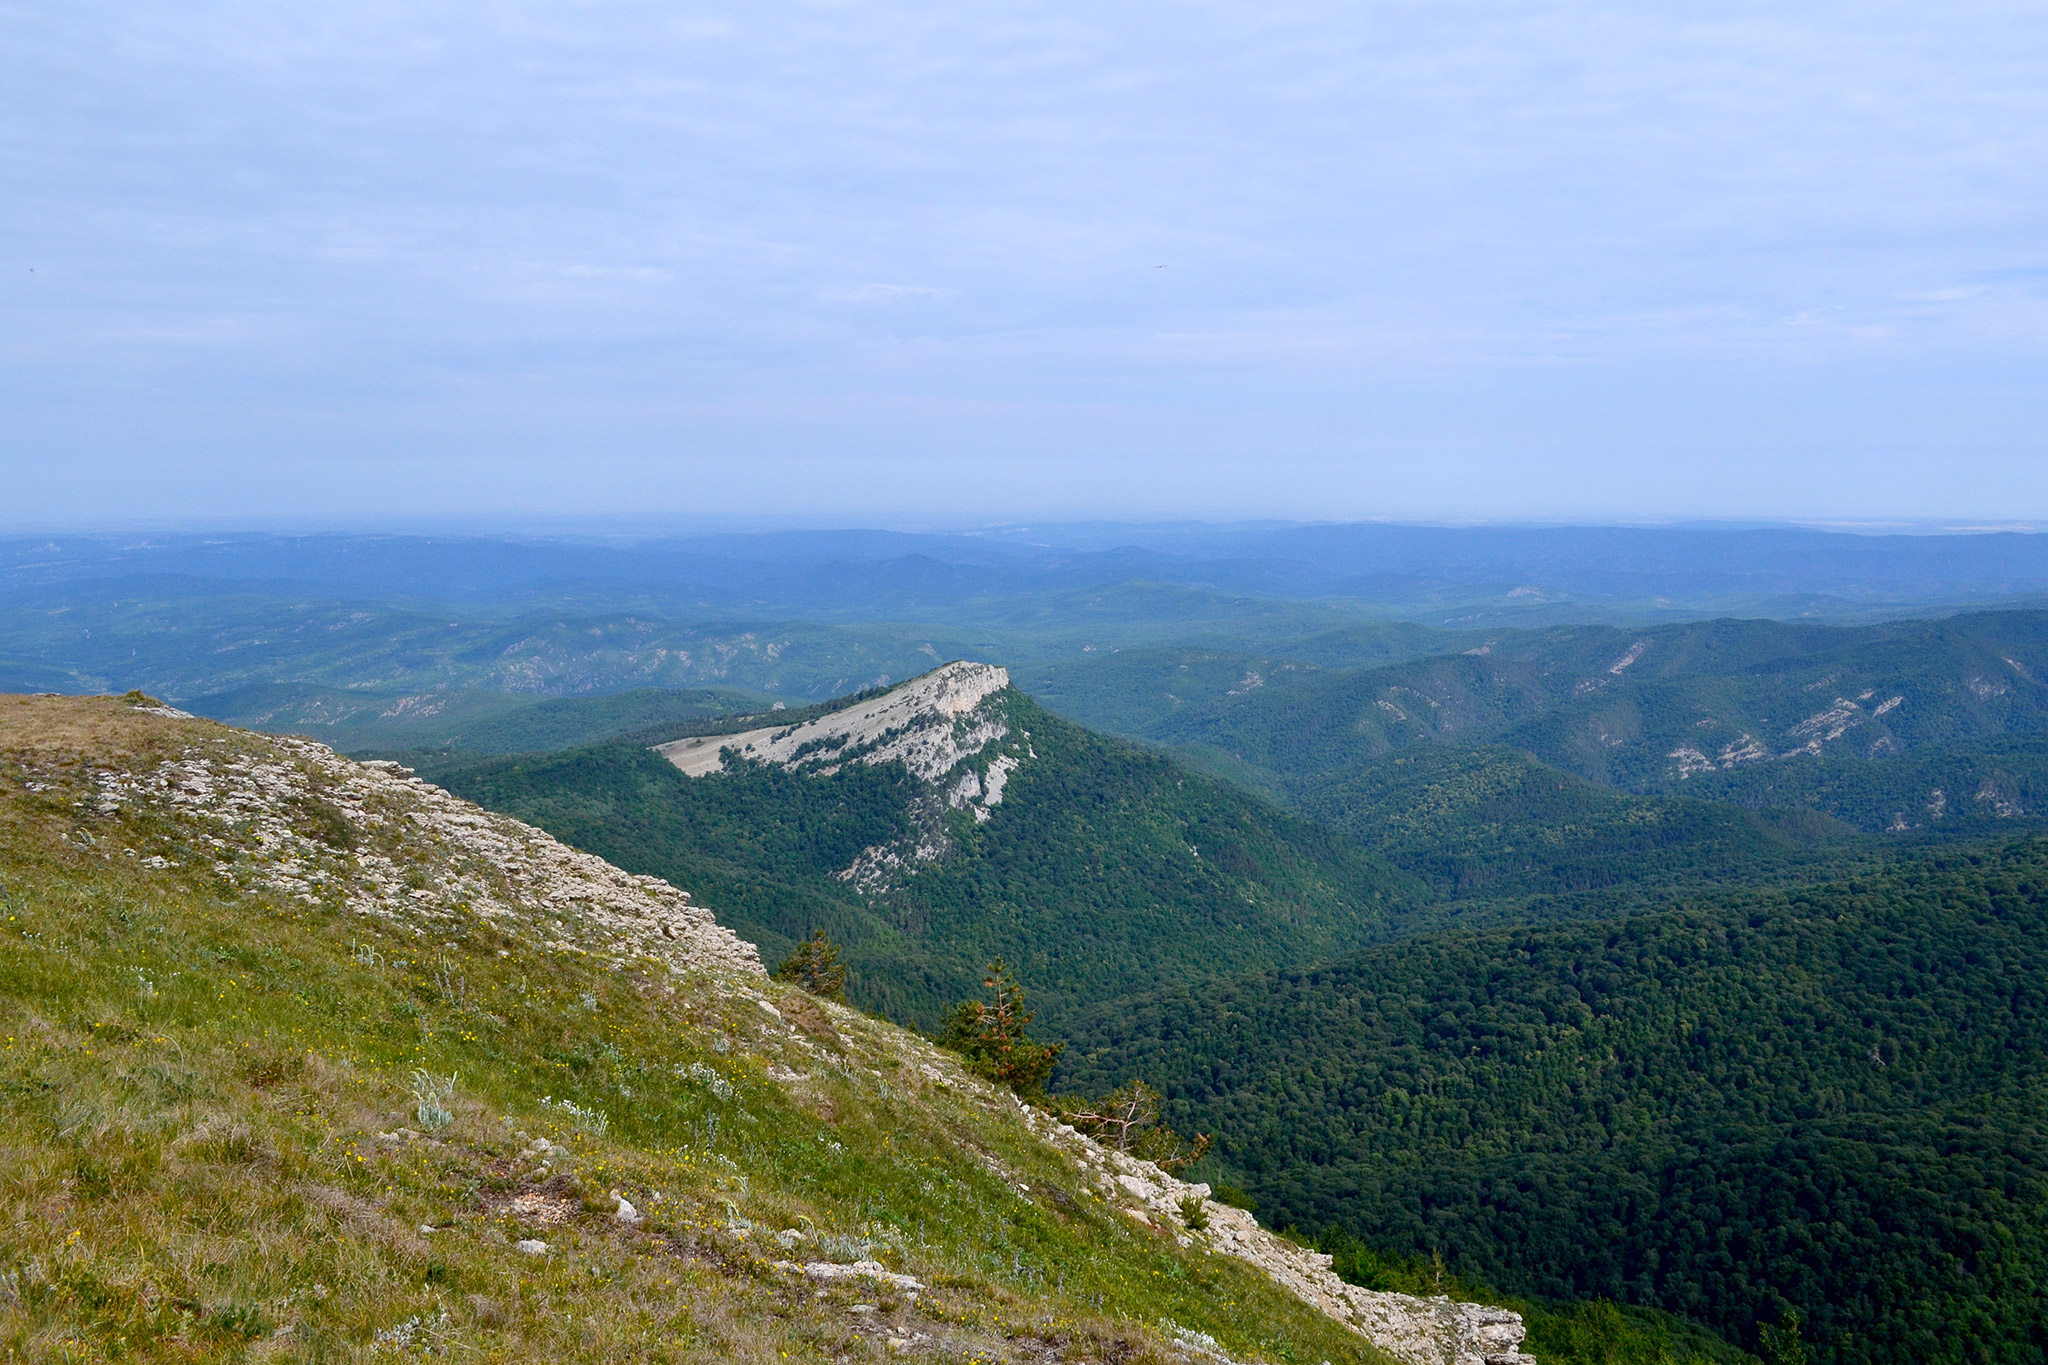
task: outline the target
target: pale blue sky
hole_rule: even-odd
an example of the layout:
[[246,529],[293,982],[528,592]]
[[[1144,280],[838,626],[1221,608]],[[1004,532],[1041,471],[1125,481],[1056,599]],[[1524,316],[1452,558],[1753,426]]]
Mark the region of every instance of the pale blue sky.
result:
[[118,518],[789,514],[890,524],[1026,516],[1595,517],[2048,517],[2048,17],[2039,4],[1165,3],[441,3],[0,3],[0,460],[3,524]]

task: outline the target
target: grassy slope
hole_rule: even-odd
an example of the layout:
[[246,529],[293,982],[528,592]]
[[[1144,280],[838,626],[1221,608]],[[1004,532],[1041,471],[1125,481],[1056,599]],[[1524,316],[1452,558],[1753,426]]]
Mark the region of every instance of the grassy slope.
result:
[[942,1005],[971,993],[988,958],[1001,955],[1016,965],[1052,1024],[1092,1001],[1248,966],[1309,962],[1384,936],[1395,912],[1413,899],[1412,883],[1319,829],[1146,751],[1084,731],[1013,692],[1003,698],[1014,730],[1028,733],[1037,756],[1016,771],[990,821],[978,827],[961,811],[949,816],[953,851],[881,896],[861,896],[833,877],[866,846],[902,836],[918,786],[899,765],[852,768],[825,779],[756,768],[692,780],[647,751],[621,746],[428,770],[438,782],[486,806],[516,815],[619,864],[696,888],[772,960],[813,927],[822,927],[848,949],[854,997],[895,1017],[932,1020]]
[[[13,1359],[388,1359],[392,1342],[478,1361],[878,1359],[887,1333],[927,1334],[909,1358],[1156,1357],[1164,1318],[1216,1335],[1234,1354],[1276,1360],[1367,1360],[1362,1344],[1237,1263],[1201,1254],[1109,1210],[1016,1119],[1014,1108],[903,1033],[844,1011],[828,1011],[835,1037],[794,1035],[727,982],[542,950],[519,924],[351,916],[334,901],[358,853],[387,853],[430,885],[444,851],[393,833],[373,847],[320,855],[335,881],[308,900],[241,892],[212,866],[261,871],[269,857],[240,826],[218,848],[201,843],[192,823],[134,803],[108,815],[94,802],[94,770],[146,768],[177,753],[262,754],[265,741],[206,724],[140,716],[115,702],[0,699],[0,1151],[0,1219],[0,1349]],[[815,1290],[769,1269],[768,1228],[812,1228],[812,1255],[862,1246],[934,1287],[915,1302],[874,1288]],[[460,1076],[453,1124],[432,1141],[375,1135],[415,1125],[405,1079],[416,1065]],[[495,1210],[519,1193],[559,1202],[542,1259],[514,1251],[524,1225]],[[540,1183],[520,1157],[528,1133],[550,1135],[570,1151]],[[608,1216],[608,1189],[625,1190],[648,1218],[630,1230]],[[310,840],[333,835],[314,801],[292,808]],[[543,1102],[550,1096],[608,1116],[607,1132]],[[780,1067],[803,1067],[808,1082],[775,1080]]]
[[1516,1291],[1565,1297],[1599,1295],[1669,1308],[1746,1342],[1789,1307],[1807,1319],[1816,1362],[2035,1361],[2048,1342],[2048,998],[2048,841],[1928,858],[1818,889],[1745,893],[1621,921],[1405,940],[1313,972],[1261,976],[1228,988],[1120,1004],[1081,1029],[1065,1063],[1070,1084],[1102,1085],[1137,1069],[1168,1090],[1176,1123],[1217,1130],[1220,1152],[1281,1222],[1340,1225],[1369,1244],[1403,1254],[1439,1248],[1456,1273]]

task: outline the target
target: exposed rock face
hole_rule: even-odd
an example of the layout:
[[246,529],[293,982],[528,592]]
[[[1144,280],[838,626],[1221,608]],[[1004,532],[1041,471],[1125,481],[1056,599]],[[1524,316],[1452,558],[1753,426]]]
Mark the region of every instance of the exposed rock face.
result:
[[558,950],[592,954],[617,962],[630,958],[659,959],[675,970],[715,968],[762,975],[757,952],[665,880],[631,874],[517,820],[492,814],[417,779],[396,764],[349,762],[321,744],[295,739],[264,739],[266,753],[193,751],[142,774],[101,770],[96,777],[103,812],[133,802],[149,803],[209,829],[218,874],[248,888],[315,905],[333,903],[351,912],[419,923],[472,916],[514,924]]
[[1001,803],[1009,777],[1032,755],[1027,736],[1016,736],[996,699],[1010,683],[1006,669],[960,660],[887,691],[811,721],[732,734],[685,737],[655,749],[685,774],[696,778],[726,771],[729,762],[765,762],[792,771],[826,777],[848,764],[900,761],[930,790],[910,810],[918,833],[913,838],[864,849],[837,877],[872,895],[884,892],[896,877],[944,856],[951,848],[943,816],[946,808],[969,811],[979,824]]
[[[1209,1200],[1210,1186],[1180,1181],[1152,1164],[1102,1146],[1074,1129],[1028,1108],[1023,1110],[1028,1124],[1091,1171],[1099,1192],[1139,1221],[1176,1231],[1183,1244],[1205,1237],[1212,1250],[1248,1261],[1276,1282],[1409,1365],[1536,1365],[1536,1359],[1519,1351],[1526,1329],[1519,1314],[1498,1307],[1365,1289],[1345,1283],[1331,1271],[1332,1257],[1300,1247],[1263,1229],[1251,1213]],[[1182,1202],[1200,1197],[1209,1227],[1201,1233],[1186,1232],[1181,1215]]]
[[790,770],[829,774],[847,762],[877,763],[900,759],[922,780],[939,784],[963,762],[1009,732],[1001,718],[976,715],[984,700],[1010,684],[1005,668],[965,661],[952,663],[842,710],[793,726],[764,728],[730,735],[690,737],[659,746],[657,750],[690,777],[724,770],[728,748],[743,759],[776,764]]

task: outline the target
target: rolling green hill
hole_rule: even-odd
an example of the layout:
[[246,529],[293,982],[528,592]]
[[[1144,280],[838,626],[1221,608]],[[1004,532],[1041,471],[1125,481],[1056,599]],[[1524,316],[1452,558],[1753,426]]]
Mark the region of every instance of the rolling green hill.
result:
[[1016,667],[1021,687],[1049,709],[1094,729],[1138,739],[1158,739],[1172,717],[1320,670],[1372,667],[1456,651],[1485,638],[1473,633],[1435,630],[1407,623],[1393,622],[1354,626],[1292,638],[1270,638],[1251,648],[1218,643],[1118,646]]
[[1561,1297],[1600,1295],[1677,1312],[1754,1347],[1761,1328],[1796,1312],[1816,1362],[2030,1361],[2048,1343],[2048,841],[2033,839],[1981,851],[1929,853],[1843,881],[1803,889],[1738,891],[1620,920],[1404,939],[1311,971],[1281,971],[1106,1007],[1073,1027],[1063,1082],[1096,1089],[1141,1074],[1165,1088],[1174,1123],[1217,1133],[1219,1162],[1276,1217],[1313,1230],[1330,1224],[1387,1253],[1441,1255],[1454,1273],[1516,1291]]
[[566,697],[644,688],[731,688],[816,700],[915,674],[968,647],[960,633],[913,626],[819,624],[770,618],[672,620],[656,613],[580,608],[429,609],[417,604],[294,592],[274,584],[207,583],[177,578],[99,581],[17,592],[0,599],[0,685],[77,692],[142,688],[178,701],[262,684],[291,683],[394,695],[462,689]]
[[[1249,966],[1306,963],[1382,938],[1419,897],[1416,883],[1322,829],[1151,752],[1074,727],[1010,688],[975,713],[1029,746],[985,820],[945,803],[936,787],[899,763],[849,763],[830,773],[794,772],[759,762],[692,779],[640,745],[615,745],[484,762],[417,759],[424,774],[481,805],[513,814],[623,866],[692,886],[772,958],[818,926],[843,945],[853,968],[851,996],[894,1017],[931,1022],[943,1005],[970,992],[989,958],[1004,956],[1028,982],[1049,1023],[1095,1001]],[[903,850],[903,870],[882,880],[849,877],[867,850]],[[917,857],[915,846],[945,849],[939,856]]]
[[[400,695],[465,689],[545,696],[585,695],[641,688],[727,688],[770,693],[797,704],[914,676],[949,656],[987,659],[1022,668],[1094,656],[1114,649],[1196,641],[1218,648],[1260,648],[1356,626],[1367,636],[1427,636],[1421,627],[1371,625],[1357,604],[1296,602],[1122,577],[1085,589],[969,596],[945,606],[898,598],[903,614],[877,617],[872,600],[824,565],[813,575],[854,609],[801,611],[775,597],[708,600],[651,585],[630,591],[586,584],[480,601],[450,586],[414,582],[401,594],[388,579],[363,592],[288,582],[138,574],[0,587],[0,687],[75,693],[140,687],[179,701],[265,684],[292,684]],[[422,589],[447,590],[454,600],[437,604]]]
[[2048,780],[2035,744],[2007,742],[2048,732],[2048,612],[2001,612],[1855,628],[1719,621],[1629,631],[1584,626],[1490,637],[1464,651],[1359,670],[1267,669],[1261,683],[1168,712],[1156,707],[1135,734],[1225,757],[1241,779],[1323,816],[1347,807],[1342,788],[1393,781],[1366,771],[1387,756],[1427,746],[1506,745],[1587,781],[1641,795],[1694,795],[1746,805],[1804,805],[1872,832],[1943,834],[2033,817],[2039,810],[2023,796]]
[[1456,914],[1466,921],[1546,918],[1563,913],[1567,900],[1589,907],[1625,904],[1718,886],[1813,877],[1866,854],[1871,840],[1827,816],[1799,809],[1750,810],[1731,804],[1676,797],[1643,797],[1619,792],[1541,763],[1523,751],[1502,745],[1418,746],[1331,776],[1295,800],[1300,809],[1428,886],[1432,901],[1403,923],[1406,930]]
[[275,733],[298,733],[353,753],[429,748],[480,754],[551,751],[664,728],[683,728],[727,714],[767,710],[777,703],[765,694],[725,688],[703,689],[646,688],[591,697],[546,698],[530,694],[469,690],[375,693],[298,684],[259,684],[187,700],[184,708],[224,723]]

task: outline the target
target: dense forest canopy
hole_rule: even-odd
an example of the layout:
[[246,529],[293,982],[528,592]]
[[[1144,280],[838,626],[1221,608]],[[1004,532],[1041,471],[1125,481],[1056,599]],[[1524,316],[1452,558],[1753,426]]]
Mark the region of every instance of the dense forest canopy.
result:
[[1555,1298],[1601,1296],[1666,1308],[1753,1345],[1762,1327],[1798,1313],[1817,1361],[2034,1361],[2048,1340],[2048,858],[2048,839],[1922,857],[1824,887],[1729,892],[1678,910],[1608,921],[1402,940],[1319,969],[1251,975],[1232,986],[1116,1003],[1074,1029],[1063,1078],[1087,1087],[1142,1073],[1165,1090],[1173,1123],[1218,1132],[1220,1160],[1277,1217],[1311,1229],[1333,1224],[1392,1252],[1434,1251],[1473,1280]]

